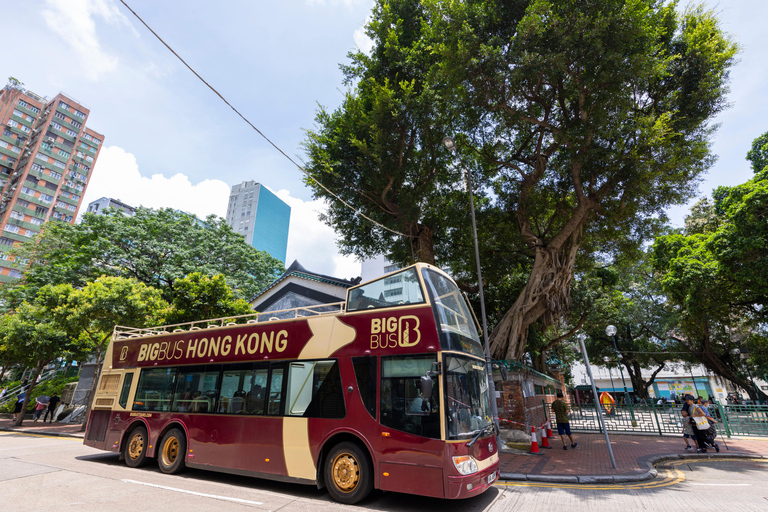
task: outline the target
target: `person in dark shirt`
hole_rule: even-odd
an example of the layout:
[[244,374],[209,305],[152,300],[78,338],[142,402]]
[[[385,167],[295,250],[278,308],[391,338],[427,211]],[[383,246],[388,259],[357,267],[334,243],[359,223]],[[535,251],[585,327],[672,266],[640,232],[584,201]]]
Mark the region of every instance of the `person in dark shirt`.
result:
[[563,394],[561,391],[557,391],[557,400],[552,403],[552,408],[555,414],[557,429],[563,443],[563,449],[567,451],[566,436],[567,435],[571,442],[571,447],[574,448],[578,447],[578,443],[575,442],[571,433],[569,421],[567,414],[567,405],[563,400]]
[[43,423],[45,423],[48,417],[50,412],[51,418],[50,424],[54,421],[55,417],[55,410],[60,400],[55,392],[49,400],[47,409],[44,416]]

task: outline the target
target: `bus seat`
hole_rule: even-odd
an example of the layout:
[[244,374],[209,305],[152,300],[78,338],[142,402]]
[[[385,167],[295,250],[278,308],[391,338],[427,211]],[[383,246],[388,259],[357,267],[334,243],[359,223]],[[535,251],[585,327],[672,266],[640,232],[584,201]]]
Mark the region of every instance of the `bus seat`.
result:
[[230,400],[229,411],[227,412],[235,413],[242,412],[244,399],[241,397],[234,397]]

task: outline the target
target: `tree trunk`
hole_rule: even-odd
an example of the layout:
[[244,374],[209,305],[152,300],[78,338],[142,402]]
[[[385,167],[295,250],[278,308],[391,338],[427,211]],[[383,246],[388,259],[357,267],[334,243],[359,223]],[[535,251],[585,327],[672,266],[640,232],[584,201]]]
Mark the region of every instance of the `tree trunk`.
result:
[[31,393],[35,386],[39,375],[47,363],[48,362],[40,362],[37,368],[34,369],[32,377],[28,386],[25,392],[25,399],[18,417],[14,425],[18,427],[22,425],[26,412],[26,409],[30,399]]
[[563,249],[540,246],[534,247],[534,264],[527,283],[515,302],[490,334],[492,356],[501,359],[520,360],[524,354],[529,326],[541,317],[546,325],[550,325],[556,321],[559,316],[567,312],[570,302],[570,287],[573,276],[573,270],[581,236],[581,228],[576,237]]
[[415,261],[427,263],[433,265],[435,264],[434,242],[433,237],[434,231],[431,227],[419,224],[415,225],[417,226],[411,228],[411,232],[415,239],[412,239],[412,250]]

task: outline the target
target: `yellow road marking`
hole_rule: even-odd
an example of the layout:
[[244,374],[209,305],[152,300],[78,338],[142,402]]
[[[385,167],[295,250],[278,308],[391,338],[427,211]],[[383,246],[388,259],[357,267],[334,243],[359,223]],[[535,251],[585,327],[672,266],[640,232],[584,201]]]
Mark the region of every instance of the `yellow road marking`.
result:
[[82,438],[73,437],[67,436],[57,436],[42,434],[36,434],[27,432],[17,431],[0,431],[0,435],[19,435],[23,436],[43,438],[56,439],[61,439],[82,441]]
[[[601,490],[634,489],[648,489],[666,487],[681,483],[686,480],[683,472],[673,467],[672,469],[659,471],[659,475],[664,479],[661,480],[655,479],[651,481],[626,484],[571,484],[536,482],[498,482],[494,485],[499,486],[571,489]],[[768,463],[767,459],[721,458],[715,459],[699,459],[672,461],[663,463],[673,466],[695,463],[725,461],[743,461],[745,460],[757,462]]]

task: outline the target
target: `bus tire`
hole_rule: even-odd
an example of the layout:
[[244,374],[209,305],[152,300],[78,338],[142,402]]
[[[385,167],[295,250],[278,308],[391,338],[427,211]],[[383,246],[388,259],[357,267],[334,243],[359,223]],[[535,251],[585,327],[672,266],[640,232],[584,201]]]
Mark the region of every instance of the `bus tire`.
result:
[[169,474],[179,473],[185,469],[186,441],[184,433],[179,428],[173,428],[165,434],[159,447],[158,462],[159,469],[164,473]]
[[372,464],[368,455],[359,445],[349,442],[344,442],[332,447],[325,460],[324,475],[325,483],[331,497],[338,502],[348,504],[354,504],[365,498],[371,492],[373,485]]
[[146,427],[139,426],[130,431],[123,448],[123,455],[126,463],[129,467],[136,468],[140,467],[146,464],[147,460],[148,438]]

